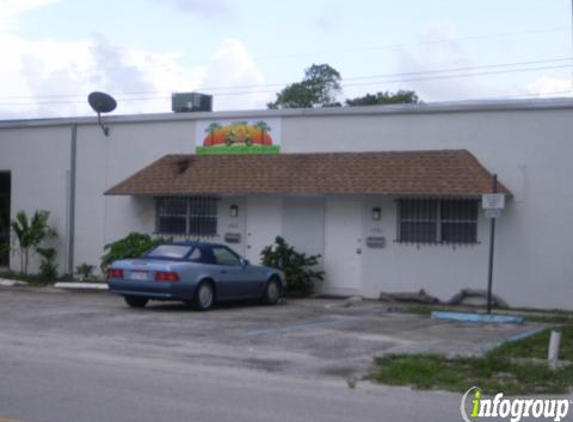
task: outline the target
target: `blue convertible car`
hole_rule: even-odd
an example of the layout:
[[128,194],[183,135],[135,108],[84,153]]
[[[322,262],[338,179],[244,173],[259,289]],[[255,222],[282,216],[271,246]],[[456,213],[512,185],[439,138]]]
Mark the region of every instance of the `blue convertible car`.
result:
[[173,243],[158,245],[139,258],[116,261],[108,269],[108,278],[109,290],[113,293],[123,296],[127,304],[132,307],[144,307],[149,300],[176,300],[190,303],[200,310],[208,310],[217,301],[260,298],[269,304],[276,304],[286,287],[284,273],[278,269],[252,265],[225,245],[199,242]]

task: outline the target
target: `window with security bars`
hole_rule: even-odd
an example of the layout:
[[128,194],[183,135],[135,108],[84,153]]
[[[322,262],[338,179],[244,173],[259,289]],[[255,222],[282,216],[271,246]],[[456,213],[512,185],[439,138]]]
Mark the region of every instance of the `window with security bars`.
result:
[[397,200],[398,208],[398,241],[406,243],[443,243],[468,244],[477,243],[478,199],[451,199],[401,199]]
[[156,232],[162,234],[204,237],[215,236],[217,233],[217,199],[212,197],[155,197],[156,205]]

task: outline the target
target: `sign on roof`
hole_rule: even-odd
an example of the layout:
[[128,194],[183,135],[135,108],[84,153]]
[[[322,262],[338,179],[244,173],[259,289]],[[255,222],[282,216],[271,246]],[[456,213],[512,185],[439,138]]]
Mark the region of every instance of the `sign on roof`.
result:
[[505,205],[505,194],[501,193],[493,193],[489,194],[482,194],[482,208],[487,210],[492,209],[504,209]]
[[205,120],[196,122],[196,132],[195,137],[196,153],[201,155],[210,154],[275,154],[280,152],[281,140],[281,120],[277,118],[266,118],[268,119],[232,120]]

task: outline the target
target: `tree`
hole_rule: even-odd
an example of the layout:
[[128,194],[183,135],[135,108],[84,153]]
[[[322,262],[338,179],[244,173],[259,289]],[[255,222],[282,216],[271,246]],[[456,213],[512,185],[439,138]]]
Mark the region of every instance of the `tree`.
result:
[[340,93],[341,89],[340,81],[341,79],[339,72],[327,64],[314,65],[314,63],[311,67],[305,70],[305,75],[302,81],[289,85],[279,92],[275,101],[267,104],[268,109],[298,108],[331,107],[340,105],[336,100],[336,95]]
[[379,92],[374,95],[372,94],[367,94],[361,97],[357,97],[353,99],[347,99],[345,103],[348,106],[363,106],[372,105],[395,104],[407,103],[411,104],[415,104],[420,102],[418,97],[414,91],[400,90],[393,94],[388,91],[384,92]]
[[215,131],[221,129],[221,125],[215,122],[213,122],[205,129],[205,133],[206,133],[210,134],[211,142],[210,146],[211,145],[214,145],[214,141]]
[[264,121],[258,121],[253,125],[261,131],[261,145],[265,145],[265,133],[267,133],[271,131],[271,127]]
[[[268,109],[301,108],[330,107],[338,107],[342,105],[336,101],[336,97],[341,91],[341,77],[338,71],[327,64],[315,65],[314,63],[311,67],[305,70],[305,75],[302,81],[288,85],[280,92],[276,94],[276,101],[267,104]],[[421,102],[414,91],[400,90],[395,93],[387,91],[374,94],[367,94],[363,96],[352,99],[346,99],[345,106],[358,106],[392,104],[415,104]]]
[[52,260],[55,254],[55,250],[53,251],[49,248],[41,248],[40,244],[45,240],[57,237],[56,231],[48,225],[48,221],[50,212],[43,210],[37,210],[30,219],[24,211],[19,211],[16,216],[16,219],[11,223],[11,227],[16,236],[18,242],[20,257],[20,273],[27,274],[28,270],[29,258],[31,253],[39,253],[47,260]]

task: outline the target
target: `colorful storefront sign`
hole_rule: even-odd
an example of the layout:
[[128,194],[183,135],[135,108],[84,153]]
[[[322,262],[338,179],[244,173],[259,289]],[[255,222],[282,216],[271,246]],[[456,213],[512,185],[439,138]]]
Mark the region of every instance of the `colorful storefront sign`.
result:
[[267,119],[233,120],[212,120],[198,121],[196,124],[196,153],[201,155],[210,154],[275,154],[280,152],[280,131],[281,133],[280,119],[274,118]]

